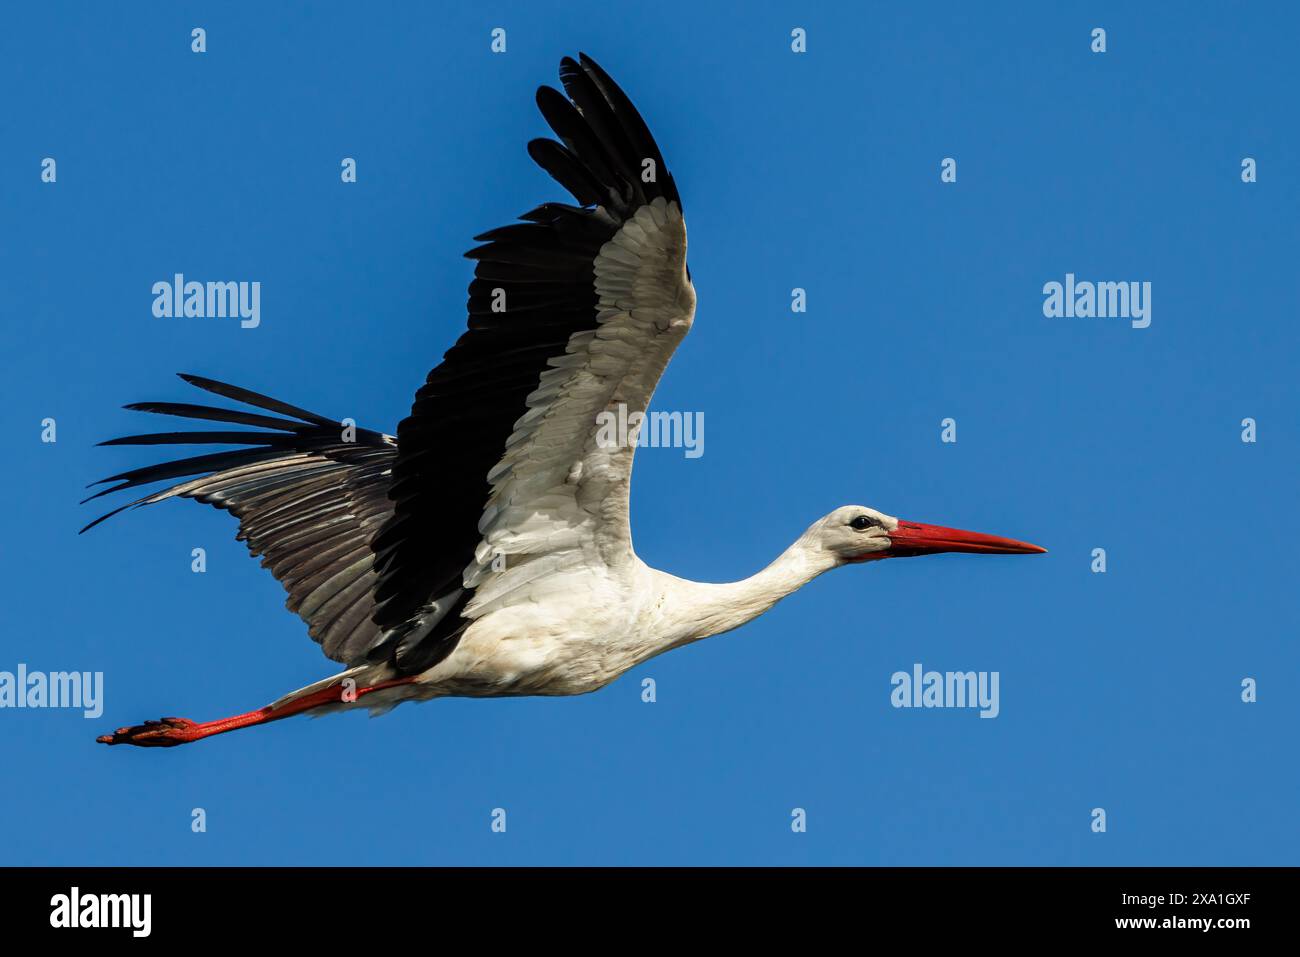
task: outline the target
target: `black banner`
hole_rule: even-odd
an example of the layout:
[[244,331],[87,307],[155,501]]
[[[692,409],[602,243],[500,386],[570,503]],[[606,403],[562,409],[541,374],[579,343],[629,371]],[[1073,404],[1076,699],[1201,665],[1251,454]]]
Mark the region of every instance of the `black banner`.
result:
[[701,869],[188,868],[12,868],[1,870],[0,916],[9,942],[31,938],[95,940],[231,943],[291,941],[295,944],[337,944],[403,926],[443,938],[466,932],[504,940],[515,934],[587,940],[593,932],[654,936],[698,928],[741,938],[779,926],[853,929],[857,935],[904,931],[927,941],[964,937],[970,940],[1110,937],[1176,943],[1208,938],[1229,946],[1242,935],[1284,933],[1293,920],[1297,870],[1278,868],[1039,868]]

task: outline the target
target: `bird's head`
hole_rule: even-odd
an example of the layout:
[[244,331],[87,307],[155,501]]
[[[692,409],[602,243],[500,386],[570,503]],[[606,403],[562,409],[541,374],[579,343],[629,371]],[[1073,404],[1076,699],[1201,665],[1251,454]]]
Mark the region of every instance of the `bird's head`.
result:
[[814,537],[823,550],[835,556],[839,563],[856,563],[879,559],[956,552],[991,554],[1025,554],[1044,553],[1046,549],[1024,542],[996,536],[899,519],[865,506],[847,505],[836,509],[813,527]]

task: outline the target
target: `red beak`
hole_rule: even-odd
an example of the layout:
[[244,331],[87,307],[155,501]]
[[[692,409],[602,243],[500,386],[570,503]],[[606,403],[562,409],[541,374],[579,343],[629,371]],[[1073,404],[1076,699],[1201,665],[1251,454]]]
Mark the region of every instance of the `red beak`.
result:
[[900,520],[897,529],[888,534],[893,544],[884,555],[888,557],[907,557],[948,552],[959,552],[993,554],[1024,554],[1045,553],[1046,549],[1032,544],[1007,538],[957,529]]

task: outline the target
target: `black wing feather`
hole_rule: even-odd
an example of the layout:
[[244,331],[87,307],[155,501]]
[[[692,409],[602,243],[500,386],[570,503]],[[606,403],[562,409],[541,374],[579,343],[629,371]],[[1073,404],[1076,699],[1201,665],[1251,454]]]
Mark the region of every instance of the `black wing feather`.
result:
[[[501,458],[514,427],[549,360],[563,353],[573,334],[597,328],[594,262],[601,248],[642,205],[660,197],[676,201],[676,190],[646,125],[622,91],[588,58],[562,60],[559,77],[569,97],[546,87],[537,92],[538,108],[561,141],[533,140],[527,148],[533,159],[576,199],[577,204],[546,202],[523,214],[520,222],[481,233],[479,246],[467,255],[478,262],[467,302],[468,328],[417,392],[410,414],[398,427],[398,455],[389,492],[394,511],[373,542],[379,576],[375,622],[384,630],[371,655],[392,655],[400,671],[423,671],[450,652],[467,623],[459,614],[473,595],[460,589],[479,540],[478,520],[491,489],[486,476]],[[642,182],[643,160],[655,162],[654,181]],[[505,311],[497,311],[500,293],[505,293]]]
[[241,447],[138,468],[101,481],[118,483],[90,498],[171,479],[190,478],[127,503],[89,523],[82,532],[125,510],[176,497],[191,498],[231,512],[241,521],[238,536],[286,588],[288,609],[298,612],[328,657],[350,664],[361,663],[381,632],[372,620],[376,580],[369,540],[393,510],[387,494],[396,450],[391,438],[370,430],[355,429],[354,441],[344,441],[339,422],[248,390],[201,377],[181,375],[184,380],[206,391],[297,419],[279,418],[241,410],[168,402],[132,403],[127,409],[182,418],[250,426],[274,431],[220,430],[149,433],[110,440],[101,445],[232,445]]

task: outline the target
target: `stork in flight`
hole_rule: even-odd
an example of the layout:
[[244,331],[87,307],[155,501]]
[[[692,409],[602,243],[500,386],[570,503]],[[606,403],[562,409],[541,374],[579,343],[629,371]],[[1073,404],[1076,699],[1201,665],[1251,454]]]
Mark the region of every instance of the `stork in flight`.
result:
[[136,403],[127,409],[246,428],[126,436],[103,444],[243,446],[127,471],[94,484],[116,483],[91,498],[166,480],[184,480],[121,506],[86,527],[126,509],[183,496],[227,510],[239,520],[239,536],[288,591],[288,602],[326,655],[347,669],[251,712],[205,723],[167,717],[100,736],[101,743],[172,746],[306,712],[362,707],[382,712],[403,701],[449,696],[570,695],[596,691],[629,669],[665,651],[742,626],[823,572],[844,564],[944,552],[1037,553],[1045,549],[1015,540],[901,520],[865,506],[847,504],[815,522],[765,569],[731,584],[696,583],[646,566],[633,551],[629,523],[629,491],[637,434],[615,448],[597,440],[597,417],[620,406],[643,415],[663,371],[693,322],[696,298],[686,265],[687,238],[678,190],[644,121],[618,86],[592,59],[561,60],[562,93],[543,86],[536,103],[559,140],[533,139],[527,152],[577,203],[543,202],[515,223],[483,234],[467,256],[477,262],[468,300],[468,329],[427,377],[395,435],[356,428],[248,390],[197,376],[181,375],[192,386],[259,411],[167,402]]

